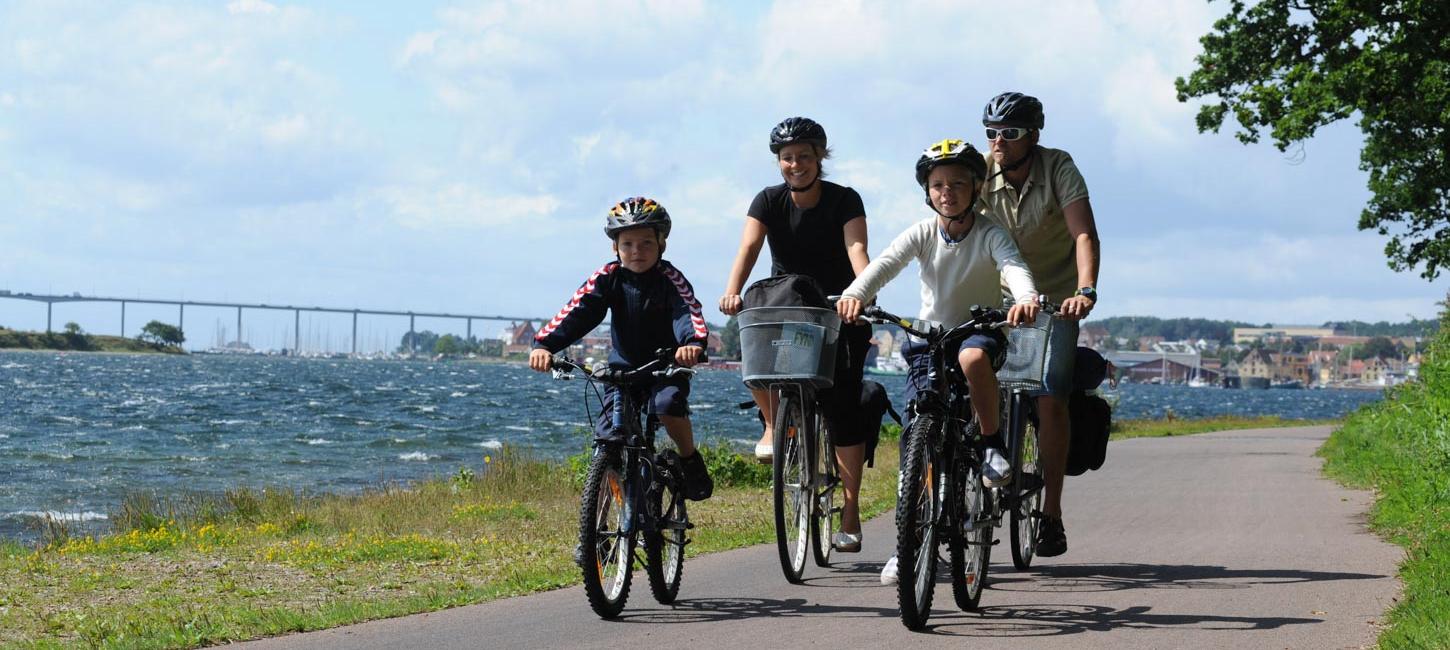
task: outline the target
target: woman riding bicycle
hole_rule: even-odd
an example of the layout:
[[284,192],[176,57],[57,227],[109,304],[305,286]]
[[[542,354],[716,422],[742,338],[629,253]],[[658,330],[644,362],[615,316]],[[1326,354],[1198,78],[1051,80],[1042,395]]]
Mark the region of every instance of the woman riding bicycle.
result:
[[[866,219],[862,199],[853,189],[823,180],[822,162],[830,156],[825,130],[810,118],[790,117],[776,126],[770,134],[770,151],[775,155],[783,183],[765,188],[757,194],[748,212],[740,247],[718,308],[726,315],[735,315],[743,308],[741,293],[764,243],[770,243],[773,275],[796,274],[812,277],[827,295],[840,294],[868,264]],[[839,335],[833,387],[819,393],[844,489],[841,528],[831,543],[840,552],[858,552],[861,541],[857,498],[867,445],[880,432],[863,423],[858,414],[866,352],[872,331],[868,325],[843,325]],[[766,462],[772,457],[774,405],[769,390],[751,390],[764,416],[765,433],[756,447],[756,456]]]
[[[844,322],[855,322],[864,305],[913,260],[920,264],[921,319],[937,322],[949,330],[971,319],[972,306],[992,306],[1000,300],[1000,276],[1009,282],[1015,303],[1008,312],[1008,323],[1015,325],[1034,321],[1038,310],[1032,276],[1006,232],[982,218],[975,205],[986,173],[982,155],[963,140],[947,139],[927,147],[916,164],[916,179],[926,193],[926,202],[936,213],[905,230],[849,285],[836,307]],[[1000,331],[970,336],[961,345],[957,357],[969,385],[972,406],[987,444],[982,470],[983,482],[992,488],[1010,480],[1010,464],[1004,456],[998,409],[999,394],[993,363],[1005,348],[1006,338]],[[908,417],[913,416],[912,399],[925,383],[930,361],[924,353],[925,344],[903,345],[902,354],[909,362],[907,389]],[[895,580],[895,557],[882,572],[883,582]]]

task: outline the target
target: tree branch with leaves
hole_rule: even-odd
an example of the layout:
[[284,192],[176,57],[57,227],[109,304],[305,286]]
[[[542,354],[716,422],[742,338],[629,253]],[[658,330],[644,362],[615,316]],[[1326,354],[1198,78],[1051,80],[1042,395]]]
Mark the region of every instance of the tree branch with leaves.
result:
[[1280,151],[1312,137],[1319,127],[1355,116],[1365,137],[1359,167],[1369,173],[1370,202],[1361,211],[1358,227],[1390,238],[1384,249],[1391,269],[1402,272],[1424,265],[1420,275],[1430,281],[1450,265],[1450,167],[1445,159],[1450,148],[1450,3],[1443,0],[1264,0],[1251,7],[1241,0],[1232,0],[1229,11],[1200,42],[1204,48],[1195,71],[1175,83],[1179,101],[1208,100],[1198,110],[1197,125],[1200,132],[1218,132],[1230,114],[1240,127],[1235,136],[1245,144],[1257,142],[1266,129]]

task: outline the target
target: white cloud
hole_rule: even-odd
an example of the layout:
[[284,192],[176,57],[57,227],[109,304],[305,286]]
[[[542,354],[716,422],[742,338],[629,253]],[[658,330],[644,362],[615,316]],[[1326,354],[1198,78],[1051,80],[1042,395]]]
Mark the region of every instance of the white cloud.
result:
[[277,12],[277,7],[270,3],[260,0],[235,0],[229,3],[225,6],[230,14],[264,14],[269,15]]
[[497,226],[538,223],[554,214],[560,205],[559,199],[549,195],[489,194],[465,182],[449,182],[415,186],[393,186],[380,189],[365,199],[379,201],[398,223],[411,229],[446,228],[474,229]]

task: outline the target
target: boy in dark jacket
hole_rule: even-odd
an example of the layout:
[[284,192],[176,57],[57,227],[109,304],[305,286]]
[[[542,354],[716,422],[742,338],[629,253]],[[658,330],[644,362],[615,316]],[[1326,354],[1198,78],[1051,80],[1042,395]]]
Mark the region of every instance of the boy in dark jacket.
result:
[[[675,348],[674,360],[679,366],[690,367],[698,364],[709,336],[700,306],[690,284],[674,266],[661,258],[672,222],[664,207],[650,199],[639,197],[620,202],[608,213],[605,229],[617,259],[594,271],[560,312],[537,333],[529,359],[530,368],[540,372],[549,371],[553,354],[570,346],[601,323],[607,311],[611,316],[612,349],[609,362],[611,368],[630,370],[652,361],[660,348]],[[689,392],[688,377],[676,376],[639,387],[638,398],[655,414],[678,449],[683,464],[686,498],[698,501],[710,497],[714,487],[694,442],[687,400]],[[614,439],[610,414],[617,389],[611,386],[605,391],[603,415],[596,424],[597,438]]]

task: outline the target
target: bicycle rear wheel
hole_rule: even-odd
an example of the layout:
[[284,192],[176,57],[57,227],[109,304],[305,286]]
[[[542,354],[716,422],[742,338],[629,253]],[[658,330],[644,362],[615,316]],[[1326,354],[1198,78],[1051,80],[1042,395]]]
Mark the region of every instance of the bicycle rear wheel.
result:
[[963,611],[977,610],[988,571],[994,526],[988,491],[983,487],[981,473],[975,457],[968,455],[960,460],[956,476],[960,477],[959,485],[954,487],[959,493],[959,520],[961,527],[952,537],[951,555],[950,559],[954,601]]
[[661,458],[668,458],[671,466],[667,468],[656,467],[659,477],[658,490],[653,494],[656,529],[644,534],[646,571],[653,596],[661,604],[672,604],[677,597],[682,579],[686,533],[689,524],[686,508],[686,501],[680,486],[681,477],[678,457],[667,451]]
[[834,447],[830,441],[824,417],[818,413],[810,436],[814,441],[812,455],[811,493],[814,499],[810,532],[814,561],[818,567],[830,567],[830,558],[833,548],[833,536],[838,529],[841,514],[840,507],[835,501],[839,486]]
[[804,443],[807,436],[803,403],[799,396],[783,395],[777,407],[774,430],[773,495],[776,535],[780,562],[786,579],[792,583],[800,583],[808,554],[810,521],[813,502],[810,489],[811,449]]
[[939,439],[941,425],[928,415],[918,414],[904,435],[908,436],[906,455],[901,466],[901,488],[896,518],[897,527],[898,597],[901,619],[905,626],[913,630],[921,629],[929,618],[935,587],[937,534],[936,523],[940,510],[940,468],[933,450],[933,441]]
[[628,523],[626,479],[623,475],[618,452],[604,447],[595,450],[587,476],[581,505],[579,543],[579,563],[582,569],[586,594],[592,609],[602,618],[614,618],[622,611],[629,594],[635,537],[624,529],[634,530]]
[[1029,568],[1035,555],[1040,523],[1040,511],[1043,498],[1044,482],[1040,463],[1037,428],[1031,422],[1026,411],[1030,397],[1020,393],[1014,393],[1011,398],[1010,420],[1013,424],[1010,443],[1012,450],[1014,505],[1011,511],[1011,524],[1010,537],[1014,567],[1021,571]]

